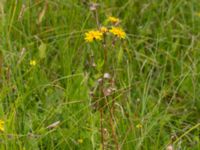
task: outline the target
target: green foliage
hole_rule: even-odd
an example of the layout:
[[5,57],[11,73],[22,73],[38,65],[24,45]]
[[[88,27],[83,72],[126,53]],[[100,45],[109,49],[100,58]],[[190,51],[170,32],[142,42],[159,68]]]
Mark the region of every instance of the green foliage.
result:
[[[90,89],[88,83],[95,86],[97,79],[103,75],[102,67],[106,64],[103,60],[103,51],[98,43],[86,44],[84,40],[84,33],[92,28],[97,28],[95,18],[89,7],[91,1],[87,0],[13,0],[1,0],[0,5],[0,49],[1,53],[0,64],[0,119],[5,121],[5,131],[0,133],[0,149],[31,149],[35,150],[70,149],[101,149],[100,114],[92,109],[89,93]],[[200,30],[200,5],[199,0],[99,0],[98,14],[100,18],[100,22],[104,22],[108,16],[119,17],[128,37],[125,42],[117,42],[116,45],[108,48],[108,55],[112,58],[108,67],[114,74],[117,88],[113,98],[115,102],[115,122],[119,145],[123,150],[138,149],[146,150],[165,149],[171,143],[175,149],[200,149],[199,131],[200,101],[200,50],[199,34]],[[112,143],[112,136],[110,132],[106,136],[108,143]],[[60,120],[58,125],[52,128],[47,127]],[[37,63],[32,67],[29,62],[34,59]],[[109,149],[115,149],[115,144],[110,144]],[[96,69],[91,69],[92,63],[96,63]],[[104,125],[109,124],[109,120],[104,119]],[[90,74],[94,77],[88,82]],[[142,127],[138,128],[139,123]]]

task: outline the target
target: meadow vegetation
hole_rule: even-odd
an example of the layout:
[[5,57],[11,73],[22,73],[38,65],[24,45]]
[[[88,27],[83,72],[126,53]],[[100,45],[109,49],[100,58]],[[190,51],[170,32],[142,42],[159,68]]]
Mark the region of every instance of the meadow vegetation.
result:
[[98,0],[94,1],[86,0],[0,0],[0,7],[0,142],[0,149],[18,150],[75,150],[106,149],[127,150],[200,150],[200,5],[199,0]]

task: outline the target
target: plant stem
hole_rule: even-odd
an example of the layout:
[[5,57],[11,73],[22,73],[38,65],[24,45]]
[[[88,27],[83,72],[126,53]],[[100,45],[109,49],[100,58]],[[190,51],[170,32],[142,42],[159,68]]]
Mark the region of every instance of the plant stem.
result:
[[101,136],[102,150],[106,149],[103,147],[105,147],[104,144],[104,138],[103,125],[103,110],[101,107],[100,112],[100,120],[101,132]]
[[108,106],[110,115],[109,122],[110,120],[110,124],[112,131],[112,136],[114,140],[116,148],[116,150],[117,150],[121,149],[119,147],[118,140],[115,129],[113,120],[114,116],[113,111],[114,105],[111,107],[109,107],[109,104],[106,97],[105,98],[107,104],[106,105]]

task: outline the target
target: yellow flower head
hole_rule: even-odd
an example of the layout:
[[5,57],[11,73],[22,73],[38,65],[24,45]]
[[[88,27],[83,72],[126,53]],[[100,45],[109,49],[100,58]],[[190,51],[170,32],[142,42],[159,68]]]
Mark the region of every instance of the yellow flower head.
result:
[[102,40],[103,33],[99,32],[101,31],[94,30],[92,30],[86,33],[85,34],[85,41],[87,42],[91,42],[95,40]]
[[115,17],[110,16],[109,18],[108,16],[108,21],[110,21],[112,23],[116,24],[120,22],[120,19]]
[[30,60],[30,64],[31,66],[35,66],[36,65],[36,61],[34,60]]
[[113,27],[108,31],[111,33],[120,38],[125,39],[126,35],[126,34],[122,28],[118,27]]
[[105,27],[101,27],[100,30],[100,32],[104,34],[104,33],[108,32],[108,29]]
[[4,130],[4,126],[5,122],[2,120],[0,120],[0,131],[3,132]]

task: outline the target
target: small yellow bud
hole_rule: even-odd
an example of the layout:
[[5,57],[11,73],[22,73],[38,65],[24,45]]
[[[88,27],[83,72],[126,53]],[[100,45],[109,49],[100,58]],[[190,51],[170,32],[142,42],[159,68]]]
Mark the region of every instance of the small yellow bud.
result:
[[31,66],[35,66],[36,65],[36,61],[34,60],[30,60],[30,64]]

